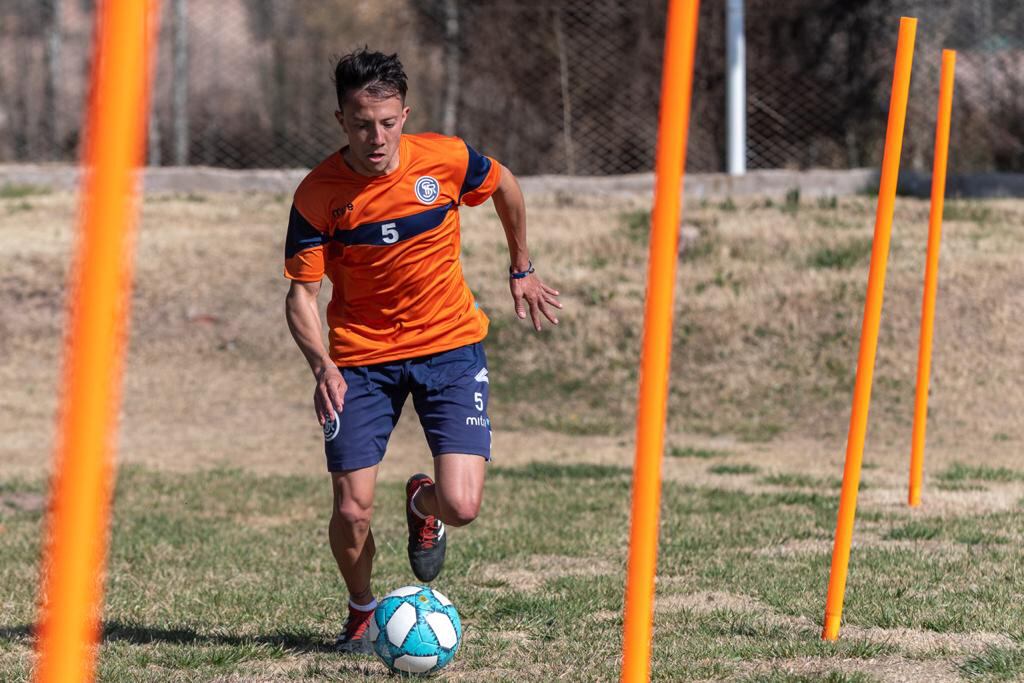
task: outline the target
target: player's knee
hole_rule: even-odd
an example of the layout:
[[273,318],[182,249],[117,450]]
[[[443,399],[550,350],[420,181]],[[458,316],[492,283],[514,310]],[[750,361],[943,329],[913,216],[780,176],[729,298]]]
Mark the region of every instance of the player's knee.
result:
[[476,519],[478,515],[480,507],[480,498],[468,497],[445,501],[442,511],[442,521],[446,524],[455,527],[467,525]]
[[334,515],[344,530],[351,536],[355,538],[364,538],[369,531],[372,514],[372,508],[360,505],[347,501],[335,506]]

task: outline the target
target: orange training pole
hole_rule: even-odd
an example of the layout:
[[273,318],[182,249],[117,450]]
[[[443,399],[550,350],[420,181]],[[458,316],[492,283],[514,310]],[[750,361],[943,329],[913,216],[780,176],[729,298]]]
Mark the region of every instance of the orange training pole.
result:
[[673,303],[678,253],[678,236],[699,8],[699,0],[669,0],[662,76],[655,191],[649,252],[645,325],[640,372],[636,451],[632,495],[632,521],[625,600],[622,682],[641,682],[649,679],[654,587],[657,553],[662,459],[670,361]]
[[36,681],[43,683],[83,682],[93,680],[108,526],[111,471],[127,313],[130,296],[131,249],[136,210],[134,173],[143,149],[147,95],[147,11],[155,11],[156,1],[107,0],[98,4],[97,38],[94,53],[77,252],[70,289],[66,355],[44,566]]
[[883,300],[884,286],[910,80],[917,19],[904,17],[900,21],[896,58],[876,215],[876,220],[855,385],[851,414],[846,458],[827,598],[823,639],[836,640],[838,636],[841,619],[867,423],[875,357]]
[[935,143],[927,251],[914,416],[908,502],[911,507],[920,505],[922,484],[929,384],[936,295],[947,166],[956,57],[955,51],[943,49]]

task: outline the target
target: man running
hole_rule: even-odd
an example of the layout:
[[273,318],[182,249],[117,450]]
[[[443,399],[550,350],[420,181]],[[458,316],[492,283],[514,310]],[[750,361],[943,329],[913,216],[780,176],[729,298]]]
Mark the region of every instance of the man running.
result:
[[[335,115],[349,142],[313,169],[296,189],[287,232],[285,274],[291,281],[285,307],[289,328],[315,376],[314,406],[325,436],[325,449],[334,495],[329,531],[330,546],[349,592],[349,616],[335,644],[343,651],[370,651],[365,633],[376,604],[371,585],[374,539],[370,528],[377,473],[390,436],[410,392],[434,459],[434,478],[417,473],[406,482],[409,560],[419,581],[433,581],[443,566],[447,538],[445,527],[470,524],[479,510],[492,437],[487,412],[489,380],[482,343],[489,321],[477,305],[461,273],[459,205],[477,206],[491,197],[507,238],[510,255],[509,281],[516,314],[540,331],[543,318],[557,325],[558,293],[537,278],[527,248],[524,198],[512,172],[453,136],[402,134],[408,114],[406,77],[398,57],[362,49],[339,59],[334,74],[339,107]],[[317,298],[325,274],[334,285],[327,311],[329,352],[324,348]]]

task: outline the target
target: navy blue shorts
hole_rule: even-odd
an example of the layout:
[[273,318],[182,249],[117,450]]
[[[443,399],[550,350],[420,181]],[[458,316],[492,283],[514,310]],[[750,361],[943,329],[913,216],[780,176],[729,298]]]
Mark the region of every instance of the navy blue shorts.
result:
[[432,456],[450,453],[475,454],[490,460],[491,432],[487,411],[489,382],[484,350],[481,342],[432,355],[387,363],[340,368],[347,387],[339,425],[330,420],[324,427],[326,458],[329,472],[336,472],[363,468],[378,464],[383,458],[389,438],[400,417],[403,406],[410,392]]

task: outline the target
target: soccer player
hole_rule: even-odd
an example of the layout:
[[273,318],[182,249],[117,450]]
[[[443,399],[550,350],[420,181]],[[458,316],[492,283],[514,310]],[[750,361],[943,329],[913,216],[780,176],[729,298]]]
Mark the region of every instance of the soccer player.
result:
[[[409,393],[433,455],[434,477],[415,473],[406,484],[408,552],[413,573],[423,583],[435,579],[444,562],[448,526],[465,526],[478,515],[491,443],[490,421],[487,414],[489,380],[482,343],[489,321],[475,302],[461,271],[459,205],[474,206],[492,198],[509,245],[509,282],[516,315],[541,330],[543,318],[557,325],[558,293],[537,277],[527,248],[524,198],[513,174],[496,161],[482,155],[460,139],[433,134],[403,135],[408,114],[406,77],[398,57],[362,49],[340,58],[334,71],[339,110],[334,113],[349,142],[313,169],[297,188],[289,217],[284,272],[291,282],[286,301],[287,323],[315,378],[314,407],[324,432],[326,457],[335,495],[329,527],[330,546],[349,593],[349,615],[335,645],[342,651],[369,651],[366,630],[376,603],[370,584],[375,541],[370,528],[378,467]],[[334,287],[327,311],[329,350],[324,349],[317,298],[325,274]]]

